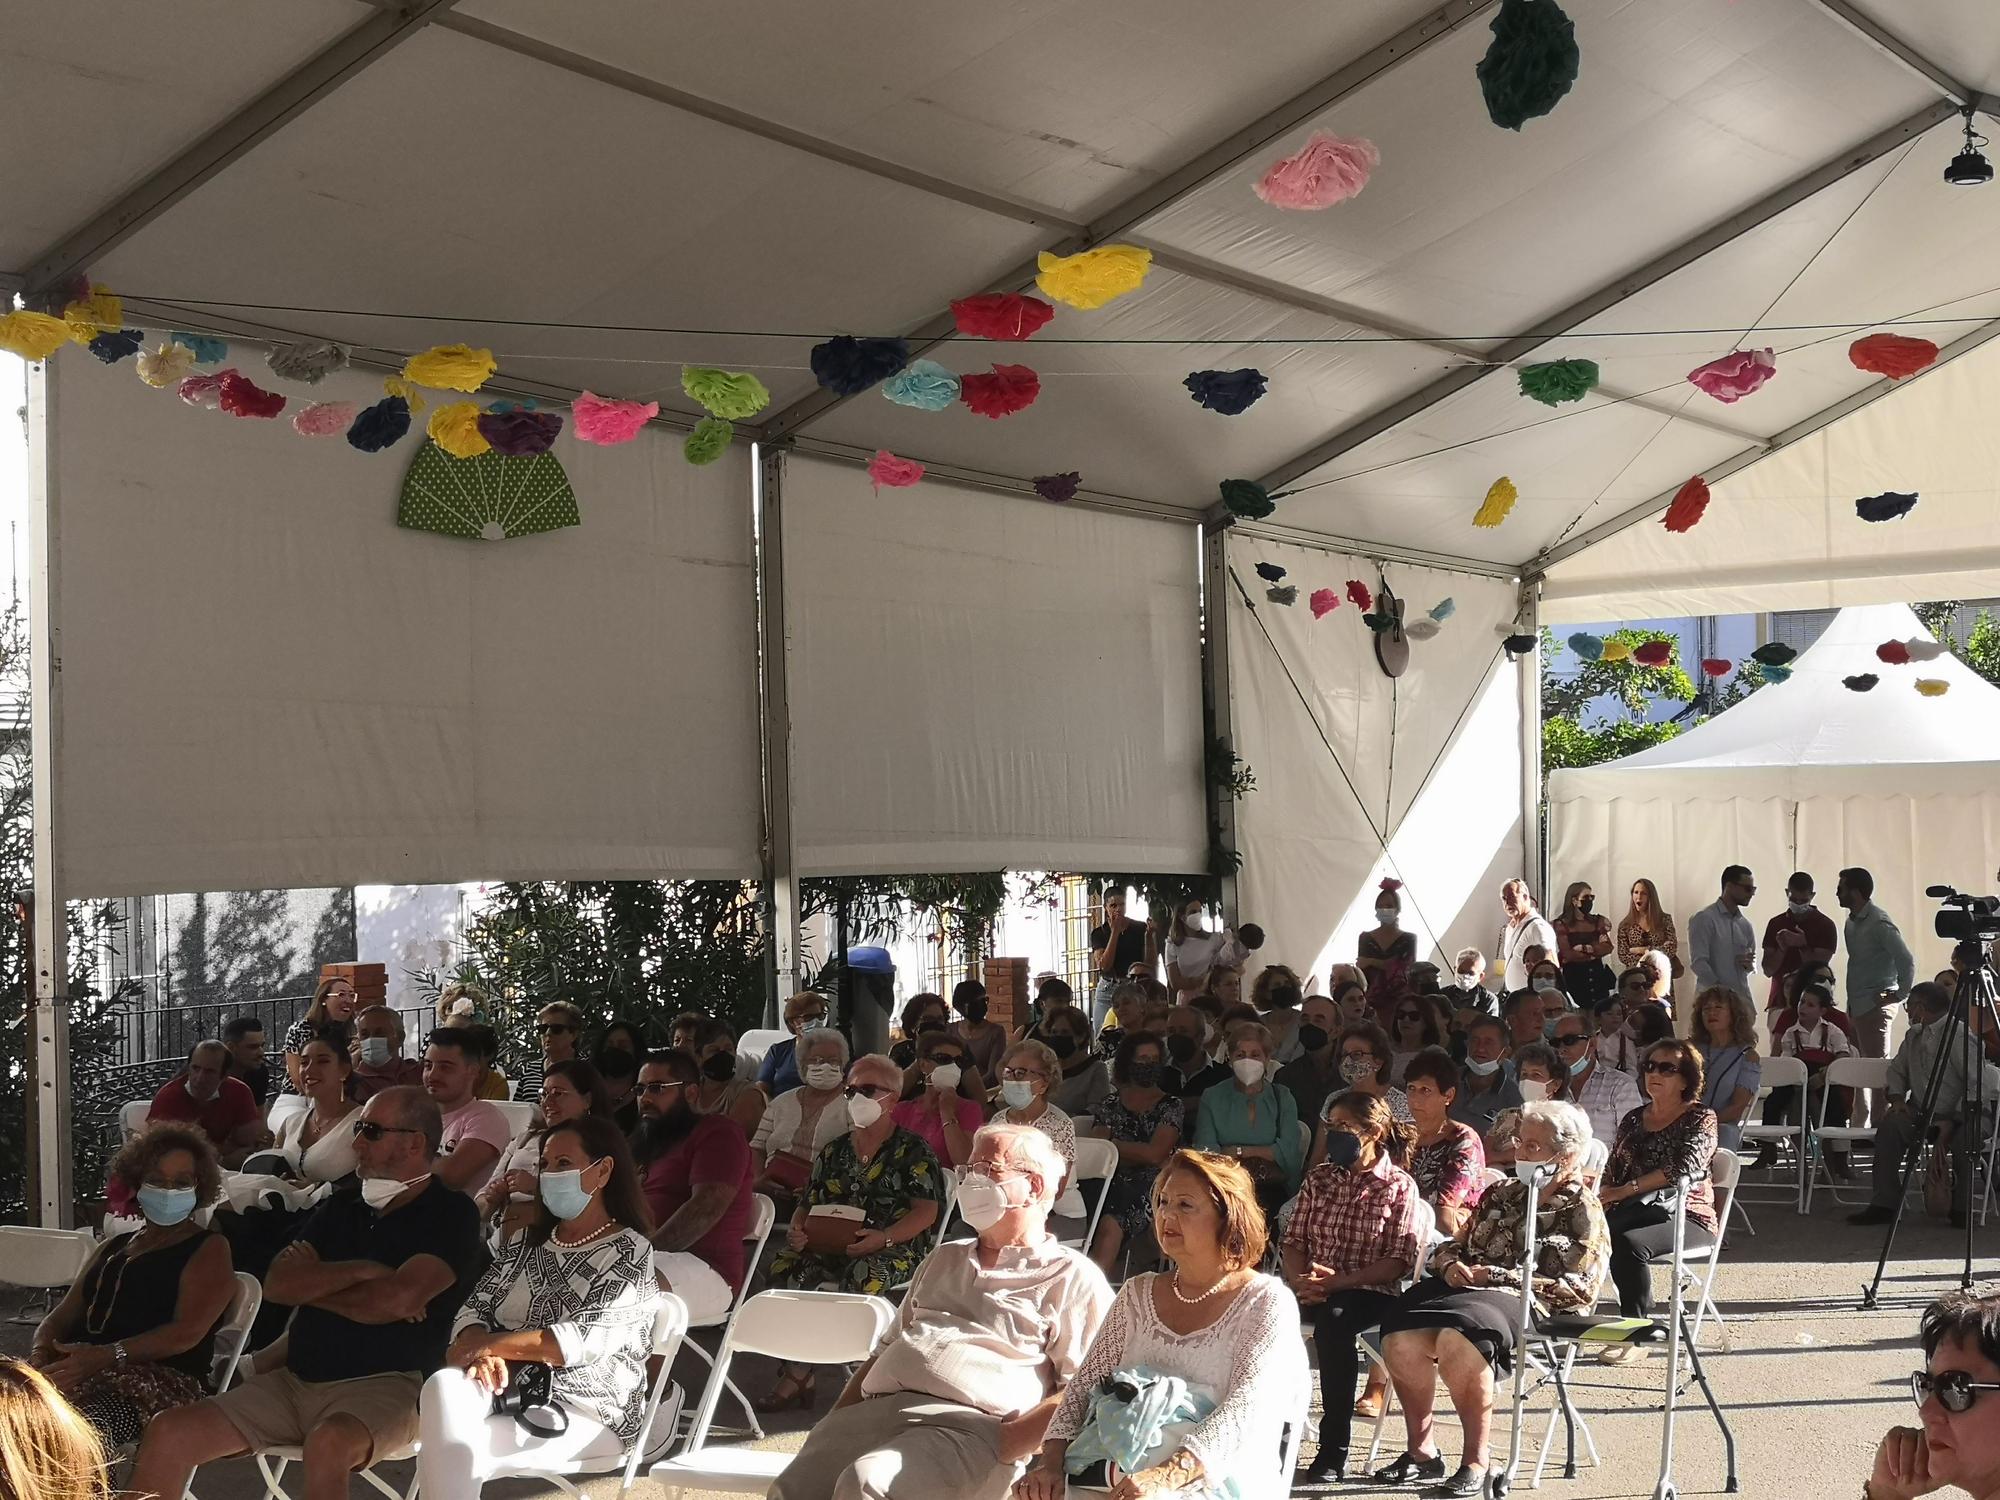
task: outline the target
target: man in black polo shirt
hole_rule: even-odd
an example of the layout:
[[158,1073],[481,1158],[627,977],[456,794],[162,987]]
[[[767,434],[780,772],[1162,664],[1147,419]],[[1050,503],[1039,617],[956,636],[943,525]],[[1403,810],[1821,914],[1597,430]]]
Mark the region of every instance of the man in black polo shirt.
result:
[[140,1496],[180,1497],[196,1467],[205,1462],[285,1446],[304,1447],[305,1500],[345,1498],[350,1474],[413,1446],[422,1384],[442,1363],[453,1318],[486,1264],[475,1203],[430,1176],[443,1131],[439,1108],[421,1088],[395,1087],[374,1095],[355,1127],[360,1187],[336,1194],[315,1211],[265,1277],[266,1300],[295,1307],[284,1367],[259,1374],[219,1397],[164,1412],[147,1427],[130,1487]]

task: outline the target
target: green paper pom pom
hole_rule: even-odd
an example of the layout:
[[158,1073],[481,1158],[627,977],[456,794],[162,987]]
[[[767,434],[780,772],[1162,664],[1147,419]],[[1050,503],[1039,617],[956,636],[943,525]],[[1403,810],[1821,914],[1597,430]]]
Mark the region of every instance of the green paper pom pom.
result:
[[1580,400],[1598,385],[1600,375],[1599,366],[1592,360],[1565,359],[1522,367],[1517,374],[1522,395],[1545,405],[1552,406]]
[[763,410],[771,400],[769,389],[754,374],[726,371],[712,367],[684,366],[682,378],[683,391],[713,416],[729,420],[745,420]]
[[710,417],[698,422],[684,442],[684,455],[688,463],[699,466],[715,462],[728,450],[734,435],[733,425],[726,420]]
[[1248,480],[1230,479],[1221,482],[1219,489],[1222,503],[1231,513],[1241,518],[1253,520],[1268,517],[1276,510],[1273,498],[1264,487]]

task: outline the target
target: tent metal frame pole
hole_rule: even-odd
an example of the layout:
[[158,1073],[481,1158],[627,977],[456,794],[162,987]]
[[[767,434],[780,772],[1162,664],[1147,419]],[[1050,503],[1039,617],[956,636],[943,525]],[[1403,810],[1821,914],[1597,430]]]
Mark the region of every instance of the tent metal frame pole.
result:
[[[1229,646],[1227,568],[1227,528],[1204,526],[1199,554],[1202,616],[1203,717],[1205,730],[1204,769],[1210,743],[1234,749],[1232,679]],[[1238,853],[1234,798],[1205,773],[1204,790],[1212,839],[1211,857],[1218,851]],[[1236,872],[1217,868],[1221,909],[1230,923],[1237,921],[1238,883]]]
[[60,568],[60,498],[55,451],[59,413],[57,380],[52,362],[28,365],[27,418],[31,560],[30,647],[33,928],[31,1025],[35,1091],[29,1107],[37,1113],[37,1220],[43,1227],[69,1228],[73,1215],[71,1082],[69,1056],[67,881],[60,845],[60,759],[63,747]]
[[1523,655],[1518,666],[1522,765],[1521,800],[1524,874],[1543,909],[1547,910],[1549,889],[1543,822],[1543,776],[1540,631],[1541,627],[1541,587],[1538,581],[1524,581],[1522,588],[1521,629],[1536,636],[1537,647]]
[[1413,393],[1343,427],[1258,480],[1267,489],[1280,489],[1427,411],[1713,252],[1788,211],[1958,114],[1949,102],[1940,100],[1804,174],[1537,323],[1534,328],[1496,346],[1487,354],[1488,364],[1452,370]]
[[1244,536],[1330,553],[1361,558],[1378,565],[1391,563],[1518,582],[1522,572],[1518,564],[1491,562],[1438,553],[1277,525],[1265,520],[1251,521],[1230,517],[1226,511],[1206,517],[1204,524],[1212,529],[1234,531]]
[[762,766],[762,858],[764,885],[762,908],[771,945],[772,986],[767,993],[765,1023],[775,1028],[783,1001],[798,991],[802,909],[794,834],[791,767],[793,741],[789,709],[783,494],[788,454],[781,448],[761,444],[752,451],[755,470],[756,574],[760,743]]
[[1967,106],[1992,114],[1996,101],[1964,86],[1945,69],[1889,31],[1848,0],[1809,0],[1812,4],[1872,49],[1890,60],[1912,76],[1933,89],[1961,110]]

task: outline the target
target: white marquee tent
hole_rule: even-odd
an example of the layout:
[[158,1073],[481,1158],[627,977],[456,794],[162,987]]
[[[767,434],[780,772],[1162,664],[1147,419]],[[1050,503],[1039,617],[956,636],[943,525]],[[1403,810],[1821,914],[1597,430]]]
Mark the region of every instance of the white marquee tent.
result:
[[[1549,779],[1551,882],[1590,881],[1600,894],[1599,910],[1622,913],[1630,881],[1648,876],[1681,922],[1716,898],[1721,869],[1744,863],[1757,875],[1761,893],[1750,914],[1759,922],[1778,909],[1786,876],[1799,869],[1814,875],[1822,909],[1830,912],[1837,871],[1864,866],[1876,877],[1876,901],[1898,921],[1914,952],[1943,968],[1949,948],[1932,936],[1928,884],[1949,884],[1971,893],[1989,892],[2000,860],[2000,692],[1952,656],[1897,666],[1878,660],[1875,648],[1889,641],[1931,640],[1907,605],[1845,607],[1820,639],[1793,663],[1793,675],[1664,744],[1601,766],[1554,772]],[[1943,697],[1921,697],[1913,687],[1920,678],[1950,684]],[[1851,691],[1843,680],[1867,674],[1879,679],[1870,691]]]
[[[492,548],[397,530],[393,505],[413,443],[373,456],[193,409],[68,349],[32,379],[40,899],[210,886],[667,872],[767,878],[782,969],[792,963],[794,877],[834,869],[944,870],[1051,861],[1122,870],[1198,868],[1215,833],[1244,854],[1238,902],[1303,966],[1344,950],[1376,878],[1401,871],[1428,937],[1491,940],[1493,877],[1537,866],[1535,661],[1505,662],[1496,632],[1511,623],[1735,606],[1772,589],[1819,604],[2000,591],[1992,424],[1966,423],[2000,306],[1986,250],[2000,233],[2000,189],[1949,189],[1939,172],[2000,91],[2000,58],[1985,0],[1644,0],[1572,6],[1583,66],[1570,95],[1516,134],[1488,122],[1473,75],[1500,0],[1289,0],[1223,9],[1194,0],[1038,0],[987,8],[777,0],[742,13],[632,0],[185,0],[153,7],[15,4],[0,35],[0,284],[36,300],[85,273],[125,295],[130,323],[222,335],[254,378],[260,342],[322,336],[353,345],[357,368],[314,394],[357,400],[415,349],[464,340],[499,356],[494,392],[559,404],[580,390],[662,401],[655,429],[625,450],[557,449],[579,491],[582,527]],[[1023,360],[1041,373],[1041,400],[1002,422],[819,389],[806,351],[835,332],[898,336],[961,373]],[[1153,252],[1142,290],[1001,349],[953,336],[951,298],[1029,286],[1037,254],[1119,241]],[[1458,611],[1398,684],[1374,672],[1352,607],[1312,624],[1304,595],[1387,578],[1419,612],[1450,596]],[[1359,198],[1321,214],[1282,213],[1249,185],[1319,129],[1374,140],[1383,164]],[[684,361],[756,372],[776,398],[711,470],[682,465]],[[1850,340],[1890,325],[1941,344],[1939,364],[1895,390],[1847,361]],[[1686,371],[1737,346],[1777,349],[1778,378],[1736,406],[1694,392]],[[1599,388],[1553,411],[1519,395],[1514,367],[1559,356],[1597,360]],[[1192,406],[1186,373],[1259,367],[1271,393],[1238,418]],[[1228,740],[1260,775],[1248,799],[1205,808],[1201,765],[1210,739]],[[62,997],[52,979],[37,998],[46,1112],[59,1118]],[[1690,473],[1715,483],[1710,519],[1677,537],[1652,522]],[[1234,525],[1215,500],[1231,476],[1288,492],[1270,521]],[[930,465],[917,490],[873,494],[857,467],[881,447]],[[1861,527],[1854,497],[1925,485],[1923,504],[1893,527]],[[1499,474],[1522,494],[1503,527],[1473,530],[1470,515]],[[1303,602],[1287,610],[1257,592],[1255,561],[1288,567]],[[1067,510],[1033,497],[1034,475],[1083,474]]]

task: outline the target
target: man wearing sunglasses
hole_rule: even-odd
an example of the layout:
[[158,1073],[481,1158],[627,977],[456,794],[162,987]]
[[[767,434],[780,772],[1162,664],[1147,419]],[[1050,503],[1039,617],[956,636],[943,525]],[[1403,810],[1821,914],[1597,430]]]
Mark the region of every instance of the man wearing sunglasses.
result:
[[1863,1489],[1864,1500],[1909,1500],[1950,1486],[1980,1500],[2000,1494],[2000,1361],[2000,1297],[1958,1293],[1932,1305],[1923,1316],[1919,1332],[1927,1367],[1909,1377],[1922,1426],[1891,1428],[1879,1444],[1872,1473]]
[[700,1114],[692,1107],[703,1075],[692,1054],[670,1049],[648,1055],[639,1071],[640,1126],[634,1137],[634,1157],[654,1224],[655,1267],[668,1286],[688,1304],[691,1322],[697,1326],[723,1320],[746,1273],[744,1237],[755,1214],[752,1154],[742,1127],[726,1114]]
[[1559,1019],[1549,1043],[1567,1074],[1566,1093],[1588,1115],[1595,1138],[1608,1144],[1615,1139],[1619,1120],[1645,1102],[1632,1075],[1601,1065],[1590,1033],[1581,1014],[1570,1013]]
[[143,1496],[181,1496],[195,1468],[210,1461],[288,1446],[303,1447],[306,1496],[345,1495],[351,1473],[409,1448],[416,1438],[422,1381],[441,1366],[456,1311],[486,1266],[476,1205],[432,1175],[444,1126],[438,1106],[420,1089],[397,1086],[370,1099],[353,1125],[360,1190],[335,1193],[307,1218],[292,1245],[278,1255],[265,1278],[265,1299],[295,1309],[283,1367],[255,1375],[218,1397],[163,1412],[147,1425],[130,1488]]

